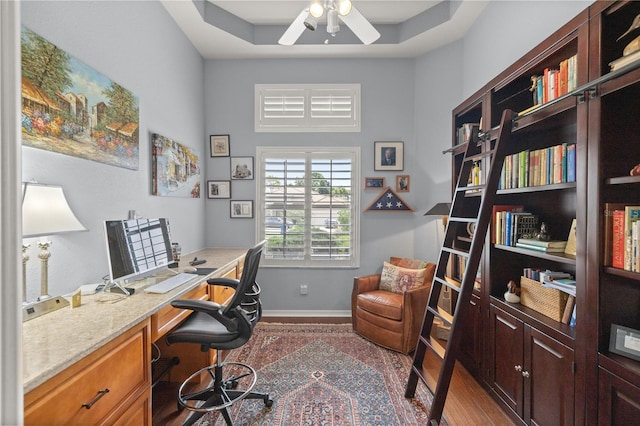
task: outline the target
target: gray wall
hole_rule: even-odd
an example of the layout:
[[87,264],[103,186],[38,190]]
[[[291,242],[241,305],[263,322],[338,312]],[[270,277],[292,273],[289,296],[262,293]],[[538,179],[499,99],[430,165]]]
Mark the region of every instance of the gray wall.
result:
[[[131,208],[146,217],[162,216],[170,218],[173,237],[187,252],[204,247],[204,199],[152,197],[150,189],[150,132],[157,132],[198,150],[205,161],[204,131],[203,60],[159,2],[137,1],[99,2],[85,1],[30,1],[22,3],[22,23],[57,46],[131,91],[138,96],[140,112],[140,168],[136,171],[28,147],[23,148],[23,180],[37,179],[40,183],[62,184],[70,204],[81,221],[90,231],[49,237],[52,242],[49,278],[51,294],[63,294],[76,289],[82,284],[97,282],[108,272],[103,231],[103,220],[124,218]],[[28,282],[30,298],[39,295],[40,264],[35,237],[31,242]]]

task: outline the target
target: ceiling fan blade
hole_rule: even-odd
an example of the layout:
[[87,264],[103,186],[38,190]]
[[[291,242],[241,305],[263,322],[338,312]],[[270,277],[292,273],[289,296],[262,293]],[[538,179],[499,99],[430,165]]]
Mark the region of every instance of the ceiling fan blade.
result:
[[342,20],[351,30],[366,46],[376,41],[380,36],[380,34],[372,25],[353,5],[350,13],[345,16],[339,16]]
[[306,28],[304,24],[305,19],[309,16],[309,9],[304,9],[297,17],[287,29],[281,37],[278,42],[279,44],[284,45],[293,45],[302,34]]

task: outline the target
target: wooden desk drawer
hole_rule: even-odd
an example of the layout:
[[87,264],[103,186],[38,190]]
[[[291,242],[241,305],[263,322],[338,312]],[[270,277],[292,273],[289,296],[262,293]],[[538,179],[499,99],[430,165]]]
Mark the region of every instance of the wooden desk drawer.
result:
[[[152,337],[153,343],[163,336],[186,318],[192,312],[188,310],[178,309],[170,305],[169,304],[151,317]],[[204,283],[179,298],[182,299],[209,300],[208,289],[208,284]]]
[[[25,396],[25,425],[79,425],[112,424],[120,417],[133,401],[139,398],[142,392],[150,390],[150,349],[148,321],[145,321],[94,352],[37,388]],[[82,404],[91,404],[89,408]]]

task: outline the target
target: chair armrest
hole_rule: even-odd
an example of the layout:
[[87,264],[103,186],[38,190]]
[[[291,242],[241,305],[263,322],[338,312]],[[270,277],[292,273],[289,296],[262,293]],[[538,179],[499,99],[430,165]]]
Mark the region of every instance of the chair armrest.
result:
[[216,278],[212,278],[207,280],[208,285],[219,286],[224,286],[228,287],[237,288],[238,284],[239,284],[239,280],[232,278],[222,277],[218,277]]
[[380,278],[380,274],[367,275],[369,276],[356,277],[354,278],[353,289],[352,293],[354,296],[362,293],[377,290],[379,289]]
[[230,331],[235,331],[237,328],[237,324],[233,322],[230,318],[224,315],[219,311],[225,307],[215,302],[202,300],[188,299],[179,299],[171,302],[171,305],[176,308],[190,310],[207,314],[215,319],[225,326]]
[[413,315],[418,315],[421,319],[424,315],[426,308],[431,287],[430,283],[405,291],[404,296],[404,303],[406,307],[410,307]]

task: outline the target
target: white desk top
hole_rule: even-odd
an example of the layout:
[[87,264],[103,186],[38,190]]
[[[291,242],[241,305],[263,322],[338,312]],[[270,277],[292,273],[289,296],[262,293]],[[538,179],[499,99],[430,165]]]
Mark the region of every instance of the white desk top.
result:
[[[23,323],[23,384],[25,394],[113,339],[141,321],[156,313],[175,299],[188,292],[208,278],[222,276],[235,267],[235,262],[245,256],[247,249],[237,248],[213,248],[198,251],[182,257],[178,271],[183,269],[194,256],[208,260],[201,268],[219,268],[208,276],[203,275],[165,294],[146,294],[142,288],[155,283],[157,278],[151,277],[126,286],[136,288],[136,293],[128,297],[112,293],[99,293],[88,296],[82,296],[82,305],[76,308],[66,307]],[[173,274],[165,271],[162,276],[167,277]]]

